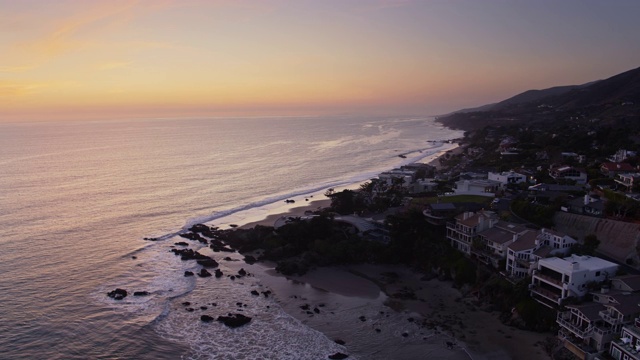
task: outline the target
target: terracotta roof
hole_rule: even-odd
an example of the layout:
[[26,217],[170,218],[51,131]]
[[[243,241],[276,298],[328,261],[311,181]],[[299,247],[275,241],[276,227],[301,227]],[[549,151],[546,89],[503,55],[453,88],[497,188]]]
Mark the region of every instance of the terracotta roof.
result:
[[602,163],[601,167],[606,169],[609,171],[632,171],[636,169],[631,165],[627,163],[623,163],[605,162],[606,163]]
[[507,247],[516,252],[524,251],[535,248],[535,241],[537,237],[538,233],[537,231],[529,230],[522,235],[514,242]]

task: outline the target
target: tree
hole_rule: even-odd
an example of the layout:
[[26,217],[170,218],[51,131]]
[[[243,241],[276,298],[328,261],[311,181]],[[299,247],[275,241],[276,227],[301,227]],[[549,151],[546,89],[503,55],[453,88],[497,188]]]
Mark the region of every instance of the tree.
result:
[[600,243],[600,242],[595,234],[590,234],[586,236],[585,235],[584,242],[582,248],[583,255],[594,255]]

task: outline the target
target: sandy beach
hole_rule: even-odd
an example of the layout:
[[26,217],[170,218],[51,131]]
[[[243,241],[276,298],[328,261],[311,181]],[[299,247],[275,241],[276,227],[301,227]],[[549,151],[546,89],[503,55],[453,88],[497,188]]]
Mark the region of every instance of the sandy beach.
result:
[[[449,282],[434,279],[425,281],[423,275],[401,266],[364,264],[316,269],[300,277],[285,277],[275,272],[273,264],[259,263],[251,266],[252,270],[265,286],[272,289],[279,304],[291,315],[330,338],[344,341],[347,351],[353,353],[357,358],[376,359],[513,359],[536,360],[550,359],[543,347],[544,340],[551,335],[524,331],[502,324],[498,318],[498,313],[486,310],[472,297],[466,297]],[[312,201],[290,209],[286,214],[272,214],[263,220],[246,224],[241,227],[249,228],[259,224],[269,226],[282,216],[299,216],[330,204],[328,199]],[[416,298],[398,297],[403,293],[414,293]]]

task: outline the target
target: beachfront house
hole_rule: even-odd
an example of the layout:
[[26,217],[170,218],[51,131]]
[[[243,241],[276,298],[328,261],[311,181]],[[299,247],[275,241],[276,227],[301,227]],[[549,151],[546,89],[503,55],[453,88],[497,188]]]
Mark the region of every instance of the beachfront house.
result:
[[478,242],[472,248],[472,257],[476,258],[480,261],[495,268],[501,268],[505,265],[499,263],[506,259],[509,245],[515,242],[524,234],[529,230],[524,226],[503,221],[498,221],[490,228],[480,232],[478,235]]
[[505,269],[508,276],[512,278],[522,278],[532,273],[537,266],[537,262],[543,258],[554,255],[566,254],[571,251],[571,247],[578,242],[571,237],[558,232],[543,228],[539,231],[529,230],[522,234],[518,239],[507,246],[507,258]]
[[[592,292],[593,302],[577,305],[566,305],[566,311],[558,312],[557,321],[559,328],[558,337],[562,342],[565,348],[569,350],[580,359],[597,359],[602,352],[609,352],[616,348],[622,355],[625,351],[633,353],[635,343],[625,332],[625,328],[633,329],[635,321],[640,315],[640,275],[626,275],[612,278],[609,285],[604,286],[599,290]],[[625,359],[623,355],[614,358]]]
[[619,339],[616,339],[611,342],[611,346],[608,354],[614,359],[619,360],[640,360],[640,318],[636,318],[633,323],[624,325],[621,331]]
[[614,276],[618,269],[619,265],[600,258],[588,256],[574,255],[564,258],[552,257],[538,260],[537,268],[533,271],[530,289],[532,297],[542,304],[551,307],[556,307],[562,305],[563,301],[568,298],[581,298],[589,292],[588,283],[600,283]]
[[522,174],[517,173],[513,171],[508,172],[499,172],[501,173],[488,172],[488,179],[499,182],[503,188],[509,185],[513,185],[527,182],[527,176]]
[[494,197],[501,185],[501,183],[497,181],[491,180],[481,180],[461,180],[456,182],[453,190],[455,195],[478,195],[483,196]]
[[454,222],[447,222],[447,239],[451,242],[451,246],[455,249],[469,256],[471,255],[471,252],[474,242],[478,240],[479,233],[494,226],[498,221],[498,216],[494,212],[482,210],[478,212],[465,212],[455,217]]

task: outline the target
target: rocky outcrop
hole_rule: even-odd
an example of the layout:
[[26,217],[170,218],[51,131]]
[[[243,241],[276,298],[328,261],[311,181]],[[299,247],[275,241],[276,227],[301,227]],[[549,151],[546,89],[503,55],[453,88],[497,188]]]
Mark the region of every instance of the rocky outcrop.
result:
[[147,291],[135,291],[133,294],[133,296],[147,296],[151,294]]
[[209,273],[206,269],[202,268],[200,272],[198,274],[199,277],[208,277],[212,276],[211,273]]
[[213,317],[212,317],[208,315],[201,315],[201,321],[206,322],[210,322],[214,320]]
[[217,321],[219,321],[223,323],[227,326],[231,328],[234,328],[242,326],[248,323],[253,319],[249,317],[241,314],[231,314],[231,313],[227,315],[229,316],[218,316]]
[[116,289],[107,293],[107,296],[114,299],[115,300],[121,300],[125,298],[128,294],[126,290],[120,288],[116,288]]
[[332,355],[328,356],[329,359],[336,360],[344,359],[348,358],[349,355],[338,352]]

